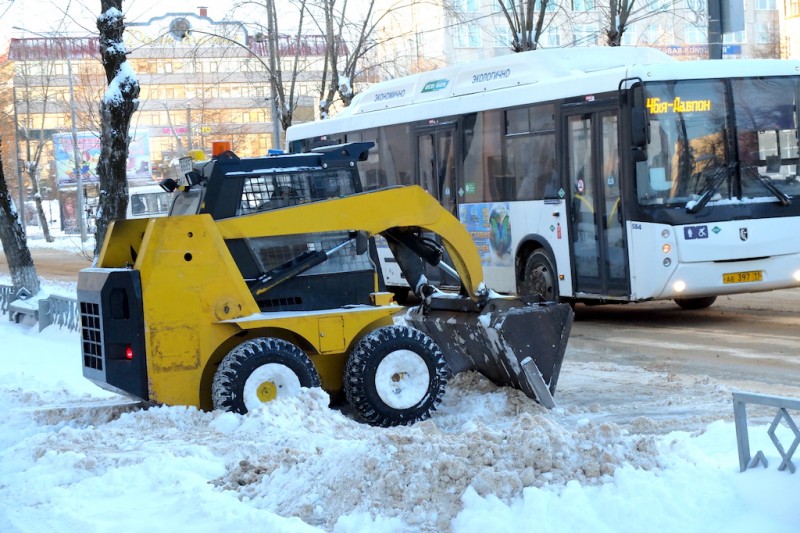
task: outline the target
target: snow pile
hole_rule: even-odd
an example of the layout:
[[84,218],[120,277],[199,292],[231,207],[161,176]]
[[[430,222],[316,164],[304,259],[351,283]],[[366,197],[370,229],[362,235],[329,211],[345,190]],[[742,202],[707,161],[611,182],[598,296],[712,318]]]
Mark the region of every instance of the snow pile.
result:
[[[628,367],[604,362],[571,363],[569,348],[554,410],[546,410],[514,389],[496,387],[477,373],[458,374],[451,380],[442,403],[430,419],[410,427],[381,429],[356,422],[348,411],[328,408],[329,397],[320,390],[303,390],[298,397],[279,400],[244,416],[177,406],[142,409],[120,397],[99,389],[82,377],[78,334],[51,327],[39,333],[36,324],[19,325],[0,320],[0,403],[0,531],[78,530],[83,531],[217,531],[242,529],[287,532],[395,532],[580,531],[793,532],[800,519],[800,507],[796,506],[797,476],[776,470],[780,460],[765,430],[771,419],[750,418],[751,452],[763,450],[771,465],[739,474],[729,389],[714,380],[670,374],[659,368]],[[779,437],[786,447],[792,440],[783,427]]]
[[[660,465],[654,437],[627,437],[616,424],[586,422],[571,430],[556,423],[541,408],[527,407],[519,392],[503,388],[487,394],[480,389],[492,388],[477,374],[456,377],[450,388],[456,393],[441,414],[442,428],[436,424],[438,416],[409,428],[374,429],[328,407],[329,397],[319,389],[305,390],[297,397],[280,400],[245,416],[222,412],[204,413],[192,408],[170,407],[135,410],[130,406],[92,405],[91,398],[82,398],[83,407],[64,390],[48,395],[4,387],[0,399],[15,406],[14,415],[4,423],[0,472],[4,487],[16,487],[15,502],[29,507],[41,502],[41,482],[58,489],[50,497],[72,493],[90,496],[104,484],[119,485],[127,476],[134,485],[143,478],[165,481],[180,464],[180,483],[208,481],[202,492],[226,492],[252,507],[285,517],[296,517],[307,524],[332,531],[341,517],[366,516],[380,510],[381,518],[413,530],[446,531],[463,508],[462,495],[493,498],[508,506],[521,497],[526,487],[562,486],[573,480],[585,486],[608,482],[619,467],[626,464],[649,470]],[[478,403],[478,395],[486,400],[483,411],[473,418],[460,413],[462,398],[468,405]],[[68,406],[34,411],[33,424],[25,425],[31,406],[41,406],[48,402],[53,405],[68,402]],[[165,461],[172,466],[161,472]],[[164,490],[142,486],[141,490]]]
[[[616,424],[587,422],[572,431],[553,421],[542,408],[532,407],[516,413],[523,404],[536,405],[516,391],[504,388],[486,396],[474,386],[485,379],[474,373],[457,376],[448,388],[455,396],[480,395],[491,408],[475,420],[453,410],[460,409],[458,398],[431,419],[407,428],[376,429],[354,421],[339,412],[329,409],[327,395],[318,390],[306,391],[299,397],[276,403],[248,416],[224,415],[211,425],[225,434],[224,441],[256,444],[268,435],[275,446],[258,447],[256,453],[245,453],[227,466],[228,472],[213,482],[223,489],[237,492],[242,499],[283,516],[298,516],[305,522],[330,530],[339,516],[382,509],[385,517],[397,518],[415,528],[444,532],[462,507],[461,497],[469,486],[480,496],[492,495],[506,502],[521,496],[524,487],[539,487],[576,480],[583,484],[594,484],[611,475],[625,463],[648,469],[659,466],[654,437],[627,438]],[[460,418],[458,426],[446,420]]]

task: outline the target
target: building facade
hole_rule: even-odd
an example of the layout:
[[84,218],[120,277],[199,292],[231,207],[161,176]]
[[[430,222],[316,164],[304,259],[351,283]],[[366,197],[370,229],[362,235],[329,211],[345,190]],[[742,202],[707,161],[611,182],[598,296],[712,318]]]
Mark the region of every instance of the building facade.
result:
[[[131,186],[151,183],[175,172],[179,158],[195,148],[210,152],[212,141],[228,141],[239,156],[265,155],[269,149],[282,145],[273,133],[283,131],[273,115],[267,45],[261,35],[251,35],[242,22],[211,20],[202,10],[198,13],[171,14],[153,18],[147,22],[127,24],[124,37],[128,58],[140,84],[139,108],[132,118],[128,176]],[[89,206],[97,181],[95,170],[99,149],[98,103],[107,87],[96,36],[79,37],[50,35],[11,39],[8,58],[13,70],[13,96],[20,184],[29,190],[32,184],[26,169],[36,168],[40,187],[54,190],[66,206],[73,204],[79,172]],[[283,58],[299,58],[300,70],[295,79],[293,117],[299,121],[313,120],[319,93],[319,73],[325,52],[325,40],[319,36],[307,36],[300,39],[279,35],[278,44]],[[279,65],[285,72],[292,70],[292,65]]]
[[800,0],[780,0],[781,14],[780,19],[781,23],[780,30],[784,40],[784,47],[789,58],[800,59]]
[[[638,2],[629,20],[633,21],[622,35],[622,45],[655,47],[683,60],[708,58],[708,23],[707,2],[703,0],[654,0],[646,2]],[[446,62],[450,64],[511,53],[512,31],[497,0],[454,0],[454,10],[448,14],[447,37],[444,53]],[[610,27],[609,4],[606,0],[550,0],[547,4],[543,27],[537,46],[543,48],[606,45],[605,31]],[[799,0],[744,0],[744,30],[723,35],[723,58],[788,57],[786,39],[779,36],[791,34],[781,32],[781,19],[778,2],[794,3],[796,8]],[[535,21],[538,14],[540,1],[518,0],[503,0],[511,11],[520,12],[520,3],[524,10],[533,5]]]

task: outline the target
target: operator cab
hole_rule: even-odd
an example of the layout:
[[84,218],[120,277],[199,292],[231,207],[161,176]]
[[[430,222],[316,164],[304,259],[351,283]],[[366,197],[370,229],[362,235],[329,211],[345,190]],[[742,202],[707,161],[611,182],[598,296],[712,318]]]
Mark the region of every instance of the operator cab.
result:
[[351,195],[362,191],[357,166],[357,162],[365,160],[373,144],[369,141],[322,147],[309,153],[272,155],[249,158],[240,158],[230,151],[223,152],[210,160],[195,163],[192,170],[184,175],[181,183],[165,179],[161,186],[177,192],[170,215],[178,215],[208,213],[216,220],[252,214],[295,205]]

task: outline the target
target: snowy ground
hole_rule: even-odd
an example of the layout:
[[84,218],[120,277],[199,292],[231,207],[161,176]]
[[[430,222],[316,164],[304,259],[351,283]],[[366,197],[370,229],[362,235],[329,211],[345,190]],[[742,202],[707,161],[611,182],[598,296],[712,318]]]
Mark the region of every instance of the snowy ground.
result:
[[[800,521],[799,476],[776,470],[780,459],[764,430],[772,418],[758,418],[750,427],[752,452],[763,449],[771,465],[739,473],[730,390],[711,379],[691,379],[633,366],[570,361],[569,347],[557,396],[559,407],[549,412],[512,389],[498,389],[476,374],[461,374],[451,382],[443,404],[430,420],[410,428],[379,429],[365,426],[327,407],[327,396],[317,389],[244,416],[174,406],[141,410],[82,378],[77,333],[0,320],[0,401],[5,406],[0,415],[0,531],[216,531],[240,528],[275,531],[396,532],[435,531],[473,532],[534,531],[674,531],[791,532]],[[632,392],[589,403],[582,400],[581,388],[599,379]],[[69,284],[45,285],[53,293],[69,292]],[[783,429],[785,446],[792,442]],[[658,414],[665,405],[670,415]]]

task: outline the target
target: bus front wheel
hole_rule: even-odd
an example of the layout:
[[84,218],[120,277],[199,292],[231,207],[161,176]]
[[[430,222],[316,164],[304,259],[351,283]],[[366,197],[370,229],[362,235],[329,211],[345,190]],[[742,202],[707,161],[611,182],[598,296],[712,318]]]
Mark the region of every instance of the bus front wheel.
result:
[[544,300],[557,302],[559,298],[557,275],[554,265],[554,261],[547,252],[541,249],[537,249],[530,254],[527,258],[522,278],[519,284],[519,294],[522,296],[529,296],[540,295]]
[[708,308],[715,302],[717,296],[711,296],[709,297],[687,298],[676,298],[675,301],[677,305],[683,309],[690,310],[696,310]]

